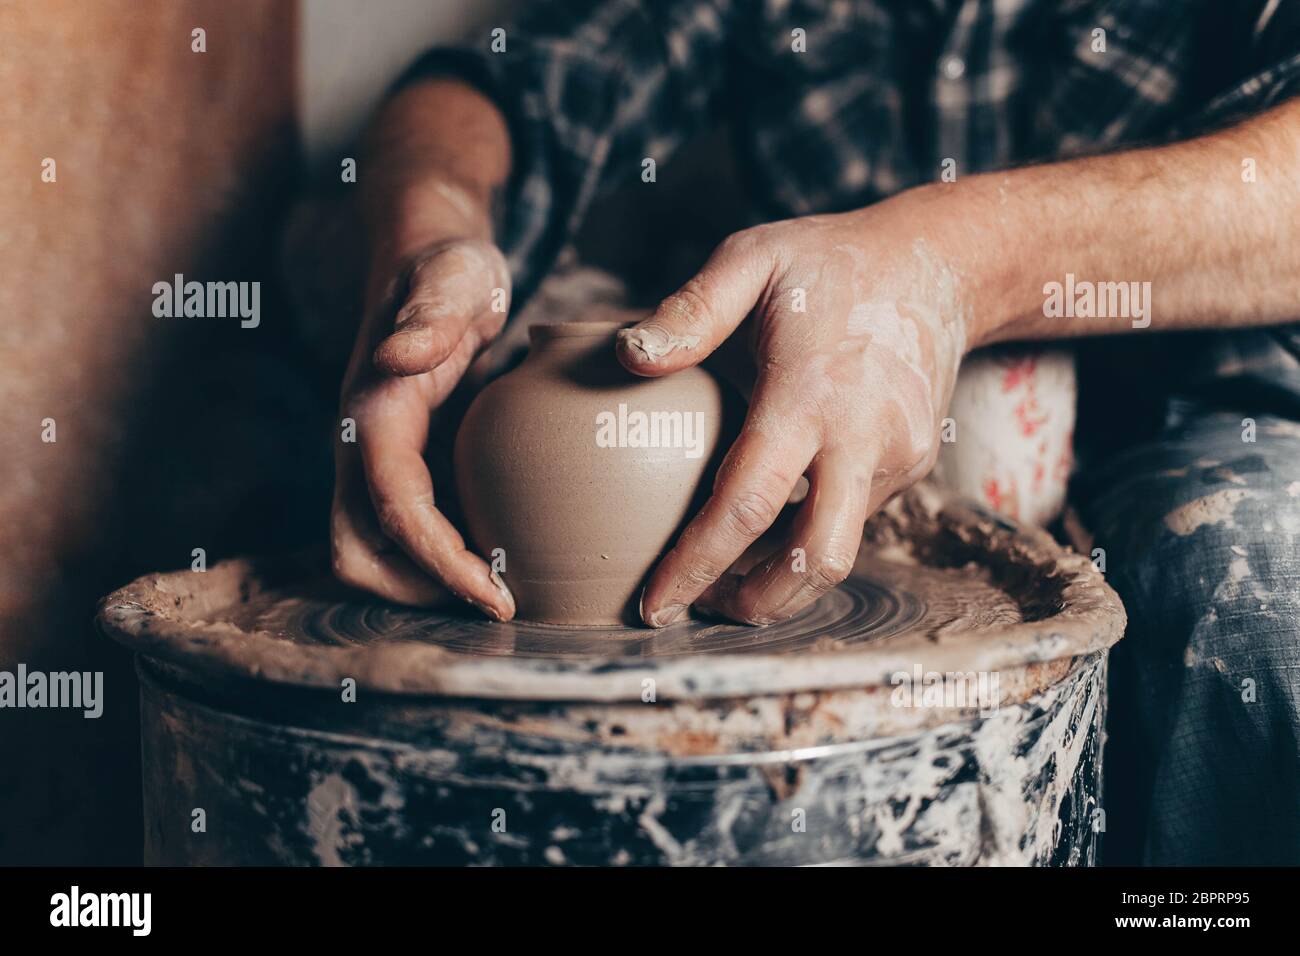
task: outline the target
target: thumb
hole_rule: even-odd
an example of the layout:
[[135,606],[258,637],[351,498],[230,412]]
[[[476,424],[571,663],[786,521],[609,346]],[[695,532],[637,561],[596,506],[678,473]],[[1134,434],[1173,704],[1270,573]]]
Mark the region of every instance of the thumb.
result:
[[[491,312],[494,297],[498,292],[508,308],[509,274],[502,256],[495,248],[481,242],[455,242],[439,249],[411,269],[404,297],[393,319],[393,328],[374,349],[372,362],[383,373],[399,376],[419,375],[432,371],[453,355],[478,318]],[[500,311],[496,331],[504,323],[505,313]]]
[[648,318],[618,333],[617,355],[630,372],[645,376],[660,376],[697,364],[714,351],[750,313],[766,289],[772,273],[772,256],[750,231],[732,235],[715,250],[698,274],[662,302]]

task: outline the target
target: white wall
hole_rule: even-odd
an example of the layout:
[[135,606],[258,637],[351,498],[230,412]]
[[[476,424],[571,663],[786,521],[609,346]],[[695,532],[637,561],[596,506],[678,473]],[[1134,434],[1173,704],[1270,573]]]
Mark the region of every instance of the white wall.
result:
[[357,131],[388,84],[421,50],[435,43],[456,42],[504,24],[508,13],[519,5],[519,0],[301,0],[300,105],[303,138],[308,160],[314,163],[344,145]]

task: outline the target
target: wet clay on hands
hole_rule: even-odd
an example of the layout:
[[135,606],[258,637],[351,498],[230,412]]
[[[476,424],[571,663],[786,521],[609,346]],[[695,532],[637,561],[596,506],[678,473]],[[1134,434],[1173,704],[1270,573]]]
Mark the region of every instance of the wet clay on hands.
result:
[[640,624],[639,597],[647,576],[701,500],[717,461],[724,410],[723,388],[709,373],[695,367],[664,379],[638,378],[622,367],[615,357],[617,322],[574,322],[531,326],[531,351],[521,366],[486,387],[470,406],[457,436],[454,458],[459,495],[472,544],[511,589],[520,619],[567,625]]
[[[448,601],[448,593],[473,604],[494,620],[507,620],[515,613],[510,594],[492,575],[486,563],[467,548],[459,532],[435,503],[435,491],[425,455],[432,419],[482,350],[502,330],[508,305],[509,273],[503,256],[493,244],[480,239],[450,239],[429,245],[401,264],[384,262],[373,267],[369,307],[342,387],[341,420],[355,430],[355,440],[336,443],[336,482],[330,521],[334,571],[343,582],[398,603],[429,606]],[[505,293],[505,300],[493,303],[494,289]]]
[[[740,435],[720,467],[711,497],[652,575],[643,598],[643,617],[654,627],[680,620],[691,605],[737,621],[761,624],[788,618],[847,577],[859,548],[864,520],[889,498],[927,474],[937,457],[938,433],[965,349],[969,307],[945,246],[931,239],[934,210],[919,210],[906,195],[862,211],[781,222],[737,233],[721,245],[696,277],[662,303],[654,315],[621,334],[619,359],[638,375],[676,377],[727,342],[731,354],[739,339],[752,355],[755,370],[748,414]],[[745,573],[736,573],[736,561],[773,524],[803,475],[810,488],[783,542]]]

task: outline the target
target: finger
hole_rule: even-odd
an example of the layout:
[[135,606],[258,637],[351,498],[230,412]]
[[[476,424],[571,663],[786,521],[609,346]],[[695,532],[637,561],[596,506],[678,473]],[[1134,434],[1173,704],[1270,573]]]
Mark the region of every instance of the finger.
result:
[[765,244],[750,231],[736,234],[725,241],[715,250],[698,274],[662,302],[651,316],[619,333],[617,351],[620,361],[632,373],[647,376],[664,375],[698,363],[715,350],[748,315],[764,294],[772,274],[773,262]]
[[354,444],[338,443],[335,456],[335,483],[330,515],[332,564],[336,577],[349,586],[365,590],[396,603],[420,606],[432,606],[448,601],[449,593],[421,571],[383,535],[374,518],[362,471],[360,456]]
[[380,529],[418,566],[463,600],[470,602],[498,622],[510,619],[515,613],[514,599],[499,576],[493,574],[486,562],[468,550],[460,533],[435,506],[432,482],[421,452],[427,436],[419,433],[410,417],[394,407],[391,415],[380,409],[358,423],[358,441],[366,482]]
[[501,316],[498,325],[504,322],[506,311],[493,312],[495,290],[501,289],[508,309],[509,284],[503,261],[494,247],[478,243],[461,243],[439,251],[412,269],[406,293],[394,318],[393,331],[380,342],[373,352],[373,364],[382,372],[400,376],[419,375],[435,369],[454,353],[461,342],[473,329],[475,319],[485,314]]
[[727,575],[702,595],[697,607],[742,623],[767,624],[788,618],[842,582],[850,574],[859,549],[870,500],[871,469],[843,452],[817,456],[810,471],[809,493],[781,547],[744,575]]
[[779,401],[779,393],[761,380],[744,426],[718,472],[712,495],[652,574],[642,596],[642,617],[649,626],[660,627],[680,619],[705,589],[716,581],[777,518],[817,447],[811,430],[773,415],[773,407],[794,407]]
[[431,607],[445,602],[450,595],[417,567],[374,527],[358,523],[358,516],[365,513],[349,505],[342,493],[336,492],[331,514],[331,544],[333,568],[336,577],[348,586],[368,591],[389,601],[412,606]]

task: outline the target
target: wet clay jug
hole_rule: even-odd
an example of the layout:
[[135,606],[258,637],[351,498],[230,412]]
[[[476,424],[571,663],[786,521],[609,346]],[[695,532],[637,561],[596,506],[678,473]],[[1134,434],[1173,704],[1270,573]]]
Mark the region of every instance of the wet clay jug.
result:
[[457,486],[471,542],[477,552],[497,568],[514,595],[519,619],[567,625],[639,625],[638,598],[649,573],[706,496],[721,452],[724,405],[723,386],[703,369],[690,368],[662,378],[641,378],[625,370],[615,357],[616,322],[572,322],[535,325],[529,329],[531,349],[522,365],[488,385],[471,404],[457,435],[454,453]]

